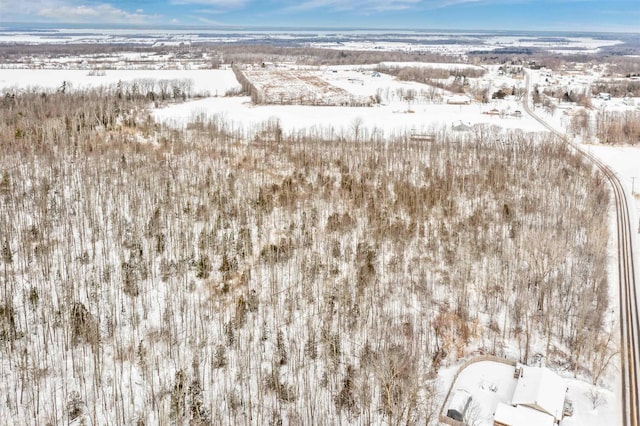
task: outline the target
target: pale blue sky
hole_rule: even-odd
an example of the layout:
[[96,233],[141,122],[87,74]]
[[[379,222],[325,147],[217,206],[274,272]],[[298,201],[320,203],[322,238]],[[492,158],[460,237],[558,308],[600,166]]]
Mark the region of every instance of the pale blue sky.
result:
[[304,0],[300,1],[286,0],[18,0],[0,0],[0,22],[24,22],[149,25],[276,27],[341,27],[411,29],[477,29],[508,30],[600,31],[640,32],[640,0],[369,0]]

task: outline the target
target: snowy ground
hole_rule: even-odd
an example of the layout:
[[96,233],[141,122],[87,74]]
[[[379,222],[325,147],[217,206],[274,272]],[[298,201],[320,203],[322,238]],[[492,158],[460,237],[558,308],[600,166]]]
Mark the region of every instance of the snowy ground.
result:
[[[542,131],[542,127],[535,121],[527,117],[516,118],[508,116],[504,118],[483,114],[489,107],[481,105],[411,104],[411,113],[407,112],[408,106],[407,102],[397,101],[388,105],[372,107],[272,106],[254,106],[249,97],[235,97],[233,98],[211,98],[174,105],[153,111],[156,120],[178,127],[184,126],[190,121],[199,116],[218,117],[223,118],[235,128],[248,129],[272,119],[278,119],[284,131],[289,133],[307,129],[317,129],[323,132],[329,131],[333,135],[349,137],[354,136],[355,126],[359,125],[361,131],[375,132],[382,137],[413,130],[424,131],[435,127],[450,126],[459,120],[472,125],[477,124],[495,125],[503,128],[520,129],[527,131]],[[504,104],[515,110],[516,105]]]
[[[620,44],[621,40],[603,40],[592,37],[562,37],[551,40],[544,37],[533,36],[529,37],[523,37],[467,33],[469,34],[447,34],[415,36],[415,42],[404,41],[409,37],[404,36],[402,40],[394,40],[388,37],[380,40],[371,39],[363,40],[354,39],[346,41],[341,40],[316,42],[311,42],[310,46],[333,49],[373,50],[420,51],[447,54],[465,54],[475,50],[490,51],[505,48],[534,48],[547,49],[556,53],[564,54],[587,53],[595,53],[604,47]],[[447,42],[456,38],[460,41],[463,37],[466,42]]]
[[[488,361],[483,361],[471,365],[464,369],[459,375],[452,389],[452,395],[456,389],[462,389],[468,391],[472,396],[472,402],[478,411],[476,418],[479,422],[477,426],[493,425],[493,415],[499,402],[510,403],[512,397],[516,386],[517,380],[513,378],[514,367],[510,365]],[[491,390],[495,388],[495,392]]]
[[[158,121],[181,127],[197,116],[220,117],[232,124],[234,128],[248,129],[269,120],[277,119],[285,132],[295,132],[307,129],[317,129],[334,136],[352,137],[356,126],[363,132],[374,132],[382,137],[413,130],[426,131],[431,128],[451,125],[461,121],[469,125],[481,124],[509,129],[521,129],[525,131],[540,131],[544,128],[534,120],[524,115],[518,119],[510,114],[522,109],[515,98],[493,101],[489,104],[473,103],[469,105],[448,105],[445,100],[450,93],[424,84],[399,81],[389,75],[376,73],[357,66],[345,67],[330,67],[316,72],[318,76],[332,85],[345,90],[355,96],[379,96],[382,104],[372,107],[348,107],[253,105],[248,97],[198,100],[155,110],[154,115]],[[496,108],[502,115],[486,114]],[[415,99],[408,101],[406,95],[411,91]],[[444,64],[448,67],[456,64]]]
[[26,69],[0,69],[0,91],[11,89],[24,89],[31,88],[58,89],[65,81],[71,84],[71,87],[76,89],[116,85],[119,81],[126,82],[145,79],[154,80],[191,80],[193,84],[193,93],[208,96],[224,96],[227,91],[242,89],[232,70],[103,70],[96,72],[81,70],[48,70]]

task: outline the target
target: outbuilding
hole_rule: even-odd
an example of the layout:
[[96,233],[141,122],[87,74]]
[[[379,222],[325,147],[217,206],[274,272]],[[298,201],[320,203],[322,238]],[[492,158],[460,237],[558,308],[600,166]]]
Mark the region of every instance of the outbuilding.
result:
[[463,389],[458,389],[453,393],[449,407],[447,411],[447,417],[462,422],[471,402],[472,398],[470,393]]
[[457,122],[452,123],[452,130],[456,131],[457,132],[467,132],[472,130],[472,126],[469,124],[465,123],[460,120],[456,121]]
[[454,96],[450,96],[447,100],[447,104],[454,105],[470,105],[471,101],[469,97],[465,95],[452,95]]

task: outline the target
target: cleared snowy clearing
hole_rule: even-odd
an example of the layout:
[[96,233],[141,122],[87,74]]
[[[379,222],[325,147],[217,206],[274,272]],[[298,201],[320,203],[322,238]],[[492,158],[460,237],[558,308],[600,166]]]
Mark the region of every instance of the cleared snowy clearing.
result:
[[321,78],[333,85],[341,88],[354,95],[367,96],[372,96],[378,93],[388,99],[394,94],[399,92],[412,90],[418,93],[426,91],[437,90],[440,94],[445,92],[423,84],[413,82],[399,81],[390,75],[373,71],[359,71],[351,69],[339,70],[332,69],[321,73]]
[[[234,128],[249,129],[268,121],[278,120],[283,131],[290,133],[309,130],[322,133],[330,137],[352,137],[355,130],[376,133],[380,138],[413,130],[422,132],[434,127],[450,127],[461,122],[470,126],[477,125],[497,126],[507,129],[520,129],[524,131],[543,131],[543,127],[533,119],[525,116],[517,118],[513,116],[521,107],[515,98],[493,101],[487,104],[474,103],[470,105],[451,105],[444,103],[451,92],[421,83],[400,81],[392,76],[354,66],[346,67],[327,67],[319,71],[303,71],[324,81],[329,85],[343,90],[354,96],[378,98],[382,104],[371,107],[344,107],[281,105],[253,105],[249,97],[198,100],[154,110],[155,120],[182,128],[195,118],[222,118]],[[269,76],[279,76],[280,70],[260,72]],[[499,114],[492,115],[486,114],[495,108]],[[286,85],[286,81],[280,79],[279,86]],[[458,64],[443,64],[446,68]],[[441,64],[426,64],[436,67]],[[295,94],[295,86],[291,91]]]
[[[211,98],[188,102],[154,110],[153,114],[156,120],[180,128],[197,118],[221,118],[236,128],[250,129],[267,121],[277,119],[284,131],[289,133],[304,130],[317,130],[337,136],[353,137],[356,124],[362,130],[366,129],[371,132],[376,132],[383,137],[416,129],[420,131],[443,125],[450,126],[459,121],[472,124],[494,125],[511,129],[521,129],[525,131],[543,131],[542,126],[534,120],[524,116],[520,118],[492,116],[482,113],[489,108],[483,105],[411,104],[412,113],[407,113],[407,102],[394,102],[390,105],[371,107],[276,106],[254,106],[249,97],[234,97],[232,98]],[[515,110],[518,104],[507,105]]]

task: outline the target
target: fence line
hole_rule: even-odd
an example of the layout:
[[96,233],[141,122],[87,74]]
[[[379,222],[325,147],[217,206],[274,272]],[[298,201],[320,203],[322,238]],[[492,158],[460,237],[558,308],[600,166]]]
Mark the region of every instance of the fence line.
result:
[[458,421],[448,417],[445,414],[445,407],[449,399],[453,387],[457,380],[460,373],[470,365],[480,362],[489,361],[501,363],[515,367],[518,363],[516,361],[498,357],[493,355],[480,355],[465,361],[461,366],[460,366],[455,374],[451,383],[439,414],[439,422],[442,424],[446,424],[452,426],[465,426],[464,422]]

